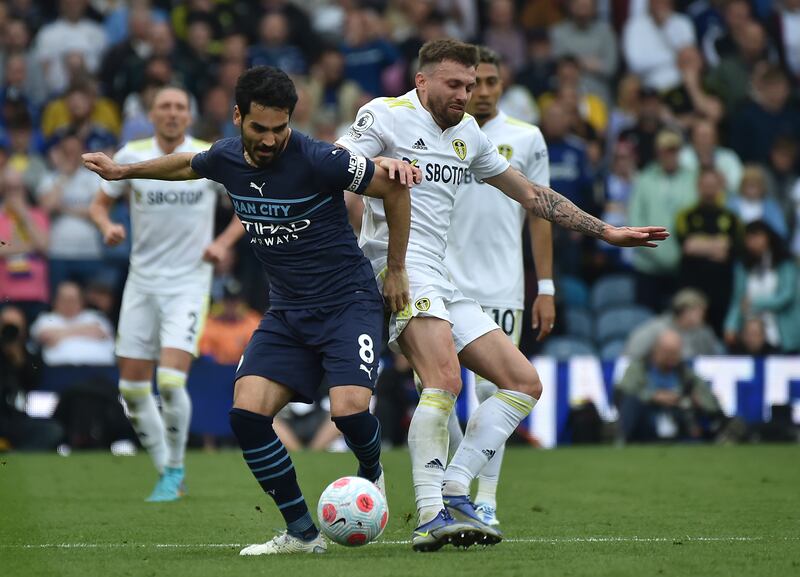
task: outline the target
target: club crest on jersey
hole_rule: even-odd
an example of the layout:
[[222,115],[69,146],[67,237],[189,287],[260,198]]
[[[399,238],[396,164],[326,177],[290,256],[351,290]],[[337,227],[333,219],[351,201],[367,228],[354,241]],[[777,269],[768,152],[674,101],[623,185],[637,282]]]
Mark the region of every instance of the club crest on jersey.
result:
[[351,129],[361,133],[365,131],[371,127],[374,122],[374,117],[372,113],[368,111],[364,111],[356,120]]
[[466,159],[467,151],[467,147],[465,142],[461,139],[457,139],[452,141],[453,147],[458,157],[462,160]]
[[419,298],[414,304],[415,308],[421,312],[425,312],[429,310],[431,305],[429,298]]
[[513,149],[510,145],[504,144],[498,145],[498,152],[508,160],[510,161],[513,154]]

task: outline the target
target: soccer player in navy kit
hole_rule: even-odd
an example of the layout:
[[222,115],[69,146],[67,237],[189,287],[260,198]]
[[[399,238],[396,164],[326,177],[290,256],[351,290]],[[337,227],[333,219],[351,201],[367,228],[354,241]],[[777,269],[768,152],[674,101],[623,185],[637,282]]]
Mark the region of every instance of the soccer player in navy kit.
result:
[[292,461],[272,427],[273,416],[289,401],[311,402],[315,389],[324,378],[330,385],[331,417],[360,462],[358,474],[383,487],[383,474],[380,463],[380,424],[367,409],[376,378],[385,307],[369,261],[363,256],[349,224],[343,196],[345,190],[383,199],[390,235],[384,297],[387,307],[396,313],[408,303],[408,283],[404,264],[410,224],[409,186],[420,179],[418,169],[397,160],[376,159],[377,163],[332,145],[315,141],[287,127],[297,99],[293,82],[280,70],[261,66],[244,72],[237,82],[234,121],[241,131],[241,137],[222,139],[205,152],[174,154],[135,164],[119,165],[100,152],[83,155],[86,166],[109,180],[128,178],[186,180],[204,177],[223,184],[271,282],[270,308],[252,337],[237,368],[231,426],[243,450],[245,460],[264,491],[273,498],[287,524],[287,531],[267,542],[242,549],[241,555],[326,551],[326,545],[313,522],[297,482]]

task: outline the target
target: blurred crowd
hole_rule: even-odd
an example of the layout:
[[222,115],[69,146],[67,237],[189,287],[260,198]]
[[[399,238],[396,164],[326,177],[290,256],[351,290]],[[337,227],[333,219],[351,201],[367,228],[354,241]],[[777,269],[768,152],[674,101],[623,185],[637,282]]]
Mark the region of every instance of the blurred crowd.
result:
[[[555,234],[560,333],[544,352],[650,355],[657,342],[677,336],[684,357],[727,352],[756,355],[800,352],[800,106],[800,0],[49,0],[0,0],[0,277],[3,345],[22,334],[47,364],[112,364],[114,331],[130,244],[106,248],[87,213],[99,179],[81,165],[84,151],[113,152],[126,142],[153,135],[147,109],[156,88],[169,84],[184,86],[192,96],[193,136],[209,141],[238,134],[231,120],[235,79],[250,65],[273,65],[294,77],[300,98],[291,126],[324,141],[332,141],[347,130],[359,107],[376,96],[397,95],[412,88],[417,52],[425,41],[448,36],[486,44],[502,55],[505,92],[499,107],[514,117],[541,126],[548,145],[552,187],[588,211],[616,225],[664,225],[674,234],[656,250],[622,250],[558,229]],[[217,267],[212,294],[214,304],[201,351],[225,363],[234,362],[267,302],[266,281],[245,244]],[[595,311],[594,289],[607,278],[625,278],[632,290],[627,301],[610,303],[637,321],[626,333],[602,337],[603,300]],[[635,328],[647,332],[649,340],[627,339],[637,351],[630,351],[625,337]],[[116,204],[114,220],[129,222],[125,203]],[[522,348],[529,355],[540,351],[528,333]],[[231,209],[220,204],[217,227],[226,224]],[[529,280],[536,280],[532,257],[525,255]],[[531,303],[537,283],[529,281]]]

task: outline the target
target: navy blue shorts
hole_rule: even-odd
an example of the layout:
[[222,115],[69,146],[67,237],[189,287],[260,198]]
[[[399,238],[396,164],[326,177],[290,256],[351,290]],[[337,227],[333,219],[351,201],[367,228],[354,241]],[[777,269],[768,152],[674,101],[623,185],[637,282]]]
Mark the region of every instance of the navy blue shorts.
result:
[[329,386],[356,385],[374,389],[377,378],[377,368],[381,350],[384,315],[383,304],[379,301],[364,300],[332,307],[296,310],[269,310],[249,341],[236,372],[236,379],[250,375],[260,376],[288,387],[295,392],[294,401],[312,403],[317,389],[324,382]]

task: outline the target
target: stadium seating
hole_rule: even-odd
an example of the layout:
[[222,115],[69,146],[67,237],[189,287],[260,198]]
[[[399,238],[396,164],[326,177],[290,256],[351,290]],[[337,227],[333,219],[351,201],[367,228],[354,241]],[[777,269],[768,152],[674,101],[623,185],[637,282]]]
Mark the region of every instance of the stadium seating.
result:
[[635,301],[635,284],[632,276],[624,274],[615,274],[600,278],[592,288],[590,297],[591,303],[591,308],[596,312],[601,312],[615,305],[622,305],[633,304]]
[[543,348],[542,354],[554,357],[559,360],[566,360],[573,356],[588,355],[596,355],[596,351],[591,341],[579,338],[564,336],[558,337],[549,337]]
[[563,324],[567,335],[587,340],[592,340],[594,335],[592,316],[588,309],[582,308],[567,308],[563,313]]
[[604,310],[597,319],[595,326],[595,342],[601,347],[614,340],[623,340],[637,327],[652,317],[653,313],[649,308],[629,304],[616,306]]

